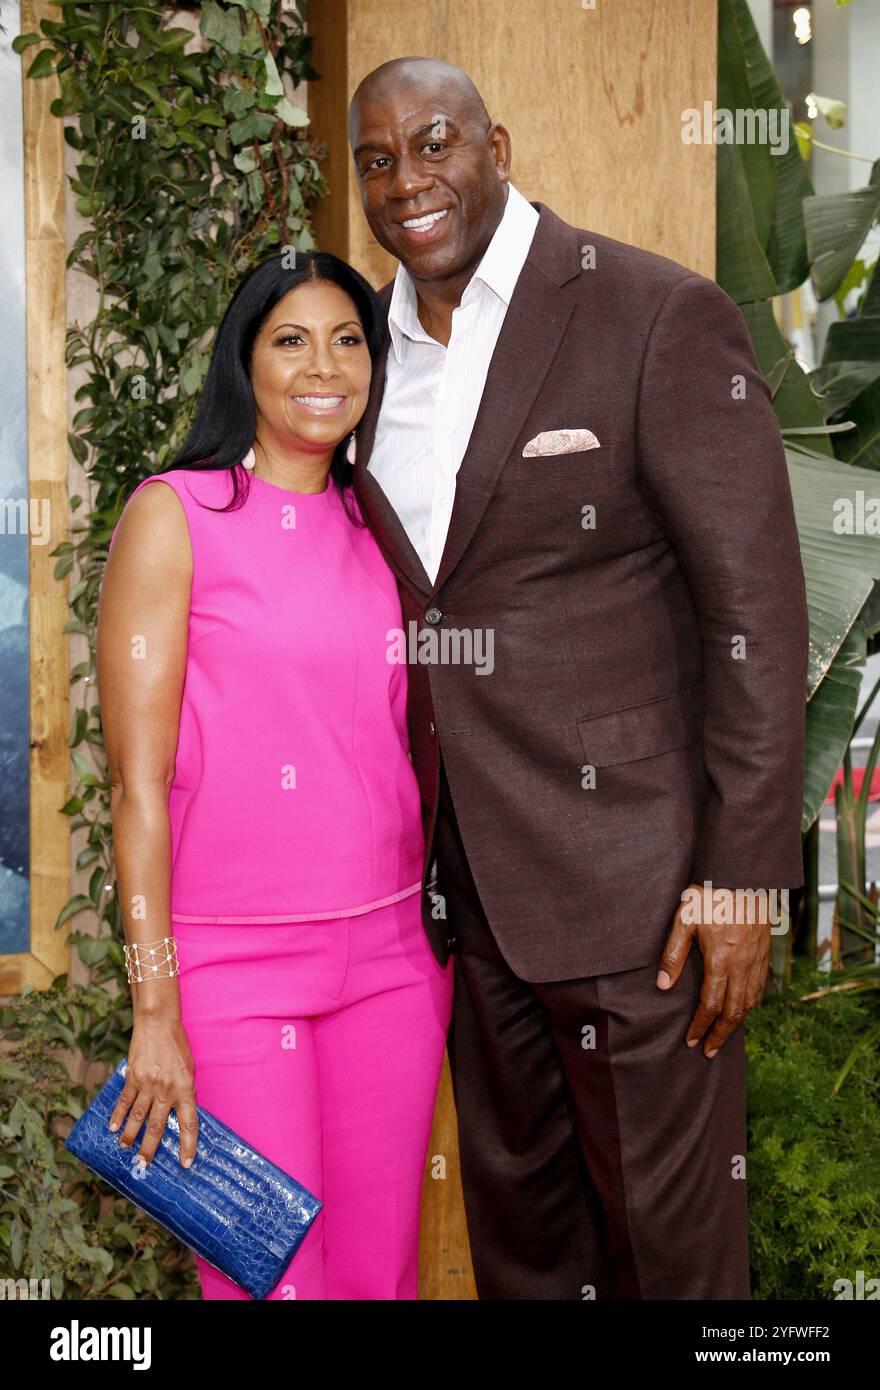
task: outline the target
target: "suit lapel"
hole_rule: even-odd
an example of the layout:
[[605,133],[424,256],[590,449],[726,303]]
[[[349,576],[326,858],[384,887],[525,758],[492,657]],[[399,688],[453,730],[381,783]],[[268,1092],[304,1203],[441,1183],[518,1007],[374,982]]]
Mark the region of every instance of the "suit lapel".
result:
[[437,576],[433,585],[386,495],[368,469],[385,382],[385,370],[391,335],[386,331],[382,351],[374,369],[367,409],[358,427],[355,481],[357,494],[393,566],[426,598],[436,592],[454,570],[473,536],[517,438],[532,407],[573,312],[574,299],[560,287],[581,271],[578,233],[541,202],[533,202],[540,216],[529,252],[515,286],[492,357],[474,426],[458,472],[449,529]]
[[575,305],[573,297],[544,280],[533,264],[526,261],[520,274],[495,347],[476,419],[458,472],[450,523],[434,589],[439,589],[456,567],[475,533],[503,469],[533,405]]

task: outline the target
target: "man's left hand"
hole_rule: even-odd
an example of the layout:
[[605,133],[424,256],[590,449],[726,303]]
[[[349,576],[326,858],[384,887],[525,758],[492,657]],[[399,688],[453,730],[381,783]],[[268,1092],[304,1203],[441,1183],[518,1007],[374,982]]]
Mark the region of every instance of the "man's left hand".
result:
[[[695,937],[703,954],[704,974],[699,1005],[686,1033],[688,1047],[696,1046],[709,1029],[703,1051],[711,1059],[763,996],[769,969],[771,936],[767,899],[734,894],[735,917],[747,919],[751,914],[757,921],[718,921],[722,893],[728,899],[732,890],[717,890],[718,898],[701,884],[690,884],[676,913],[659,966],[657,985],[661,988],[672,988],[680,976]],[[694,914],[695,893],[699,895],[700,910]],[[754,902],[757,910],[749,914],[749,902]]]

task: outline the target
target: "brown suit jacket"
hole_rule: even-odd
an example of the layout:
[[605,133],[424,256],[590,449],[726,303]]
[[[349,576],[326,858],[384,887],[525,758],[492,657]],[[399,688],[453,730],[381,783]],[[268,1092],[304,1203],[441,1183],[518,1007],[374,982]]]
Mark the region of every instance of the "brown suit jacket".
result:
[[[434,628],[493,630],[493,674],[463,664],[410,664],[409,733],[422,798],[426,846],[422,919],[438,960],[447,960],[455,904],[443,915],[429,895],[440,747],[468,860],[491,928],[511,968],[527,981],[546,981],[632,969],[657,960],[682,891],[691,880],[731,888],[791,888],[802,884],[801,832],[808,625],[803,574],[780,429],[739,308],[714,282],[664,257],[564,223],[546,204],[533,202],[540,219],[498,339],[475,424],[459,471],[451,523],[436,583],[431,584],[386,495],[367,468],[384,386],[388,333],[359,430],[354,484],[362,510],[399,582],[405,630],[434,608]],[[538,432],[587,427],[600,447],[542,457],[523,457],[523,448]],[[595,248],[595,269],[581,267],[586,246]],[[588,506],[595,508],[595,525],[584,524]]]

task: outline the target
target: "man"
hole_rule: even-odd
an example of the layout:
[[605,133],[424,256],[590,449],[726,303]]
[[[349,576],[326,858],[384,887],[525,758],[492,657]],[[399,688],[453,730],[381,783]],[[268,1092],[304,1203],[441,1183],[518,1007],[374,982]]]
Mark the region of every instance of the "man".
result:
[[[349,132],[366,219],[378,242],[401,262],[382,294],[390,325],[357,441],[356,488],[367,518],[399,580],[410,651],[410,742],[421,789],[427,845],[423,921],[438,960],[456,950],[456,995],[449,1050],[458,1115],[464,1196],[479,1297],[488,1299],[749,1298],[743,1017],[760,999],[767,976],[771,914],[723,909],[736,889],[786,889],[802,884],[800,841],[807,633],[803,578],[780,432],[739,310],[715,283],[671,261],[564,222],[541,202],[529,203],[510,182],[511,140],[460,69],[422,57],[386,62],[363,80],[351,101]],[[688,912],[688,886],[699,885],[698,912]]]

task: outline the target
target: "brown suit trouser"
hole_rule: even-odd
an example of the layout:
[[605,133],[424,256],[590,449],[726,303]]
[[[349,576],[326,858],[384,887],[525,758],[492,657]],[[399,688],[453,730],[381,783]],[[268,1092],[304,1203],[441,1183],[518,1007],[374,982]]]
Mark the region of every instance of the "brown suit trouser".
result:
[[747,1218],[744,1032],[740,1026],[712,1060],[685,1044],[686,1030],[699,1001],[702,955],[695,944],[676,986],[666,993],[655,986],[657,964],[612,974],[542,983],[527,983],[510,969],[491,933],[471,875],[443,767],[436,839],[437,889],[446,899],[447,924],[455,941],[455,992],[449,1051],[458,1120],[463,1191],[478,1297],[489,1300],[655,1299],[750,1299]]

